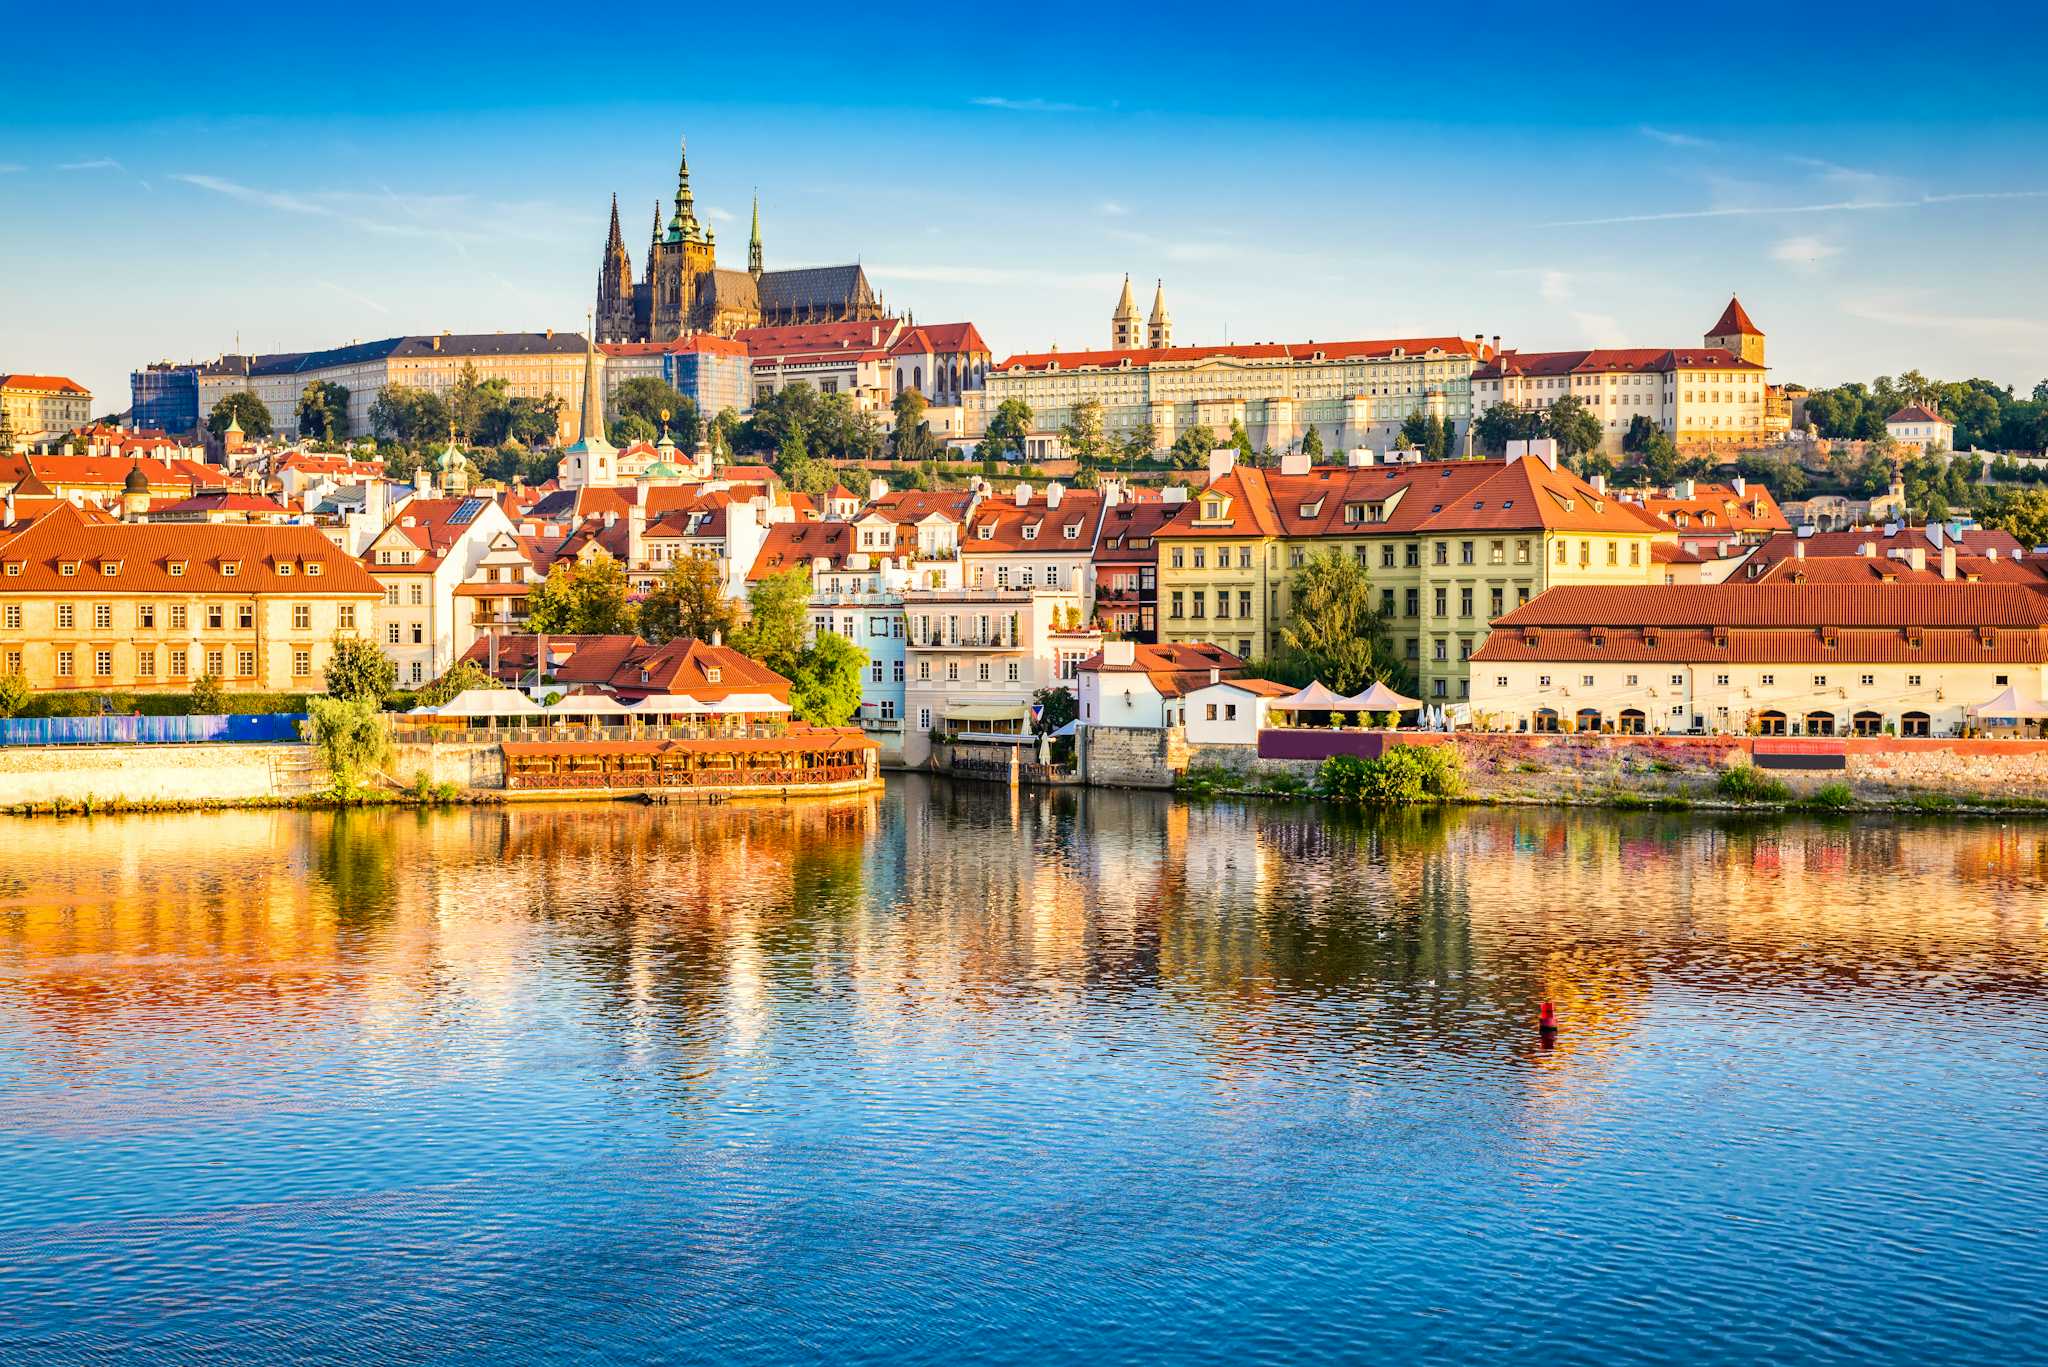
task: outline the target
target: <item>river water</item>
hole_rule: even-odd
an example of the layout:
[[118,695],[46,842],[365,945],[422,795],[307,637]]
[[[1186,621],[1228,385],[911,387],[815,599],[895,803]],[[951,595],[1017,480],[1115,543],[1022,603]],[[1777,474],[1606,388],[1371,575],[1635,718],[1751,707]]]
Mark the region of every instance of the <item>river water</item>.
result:
[[[1025,792],[904,777],[877,796],[788,807],[571,806],[333,815],[268,811],[0,823],[0,1361],[1211,1361],[2042,1361],[2048,1340],[2048,826],[2009,823],[1725,822],[1690,816],[1475,810],[1377,821],[1288,806],[1190,805],[1152,794]],[[1545,998],[1563,1027],[1547,1048],[1533,1026]]]

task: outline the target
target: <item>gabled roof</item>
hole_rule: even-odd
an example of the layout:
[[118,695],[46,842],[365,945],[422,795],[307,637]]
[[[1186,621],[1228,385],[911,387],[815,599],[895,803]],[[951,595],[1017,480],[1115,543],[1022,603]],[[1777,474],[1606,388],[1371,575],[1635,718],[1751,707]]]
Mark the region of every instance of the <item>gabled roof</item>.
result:
[[[363,567],[314,528],[288,525],[185,523],[122,523],[91,520],[64,503],[0,546],[0,593],[20,592],[215,593],[378,594],[382,592]],[[67,576],[60,567],[67,563],[75,568]]]
[[[1281,534],[1282,524],[1276,512],[1274,497],[1269,488],[1268,472],[1253,468],[1236,467],[1195,494],[1158,530],[1159,537],[1241,538],[1249,536],[1272,536]],[[1204,519],[1202,510],[1211,495],[1221,495],[1225,501],[1221,518]]]
[[1058,507],[1051,506],[1044,491],[1035,492],[1025,505],[991,495],[976,507],[961,538],[962,555],[1028,552],[1042,554],[1092,554],[1101,507],[1101,493],[1090,490],[1063,490]]
[[767,535],[748,573],[749,580],[761,580],[792,569],[810,569],[814,560],[821,557],[829,561],[831,569],[844,570],[846,559],[855,549],[852,525],[845,522],[793,522],[773,524],[767,528]]
[[1696,484],[1689,498],[1671,494],[1654,494],[1643,497],[1643,510],[1678,529],[1689,532],[1708,530],[1753,532],[1789,530],[1790,525],[1769,490],[1761,485],[1748,485],[1739,495],[1730,484]]
[[1108,664],[1105,652],[1098,652],[1080,663],[1076,668],[1085,672],[1108,674],[1145,674],[1161,697],[1178,697],[1195,688],[1212,683],[1212,671],[1230,677],[1243,671],[1244,661],[1239,657],[1211,643],[1174,643],[1158,644],[1134,643],[1130,664]]
[[1181,505],[1155,501],[1126,501],[1109,508],[1105,513],[1094,556],[1097,563],[1154,564],[1158,557],[1152,540],[1180,509]]
[[1726,349],[1703,347],[1689,348],[1630,348],[1548,352],[1503,351],[1500,356],[1475,368],[1473,379],[1499,379],[1504,374],[1519,377],[1550,377],[1583,374],[1630,373],[1667,373],[1681,369],[1709,369],[1729,371],[1764,371],[1764,366],[1742,359]]
[[862,267],[856,264],[766,271],[758,278],[758,301],[763,312],[800,311],[807,309],[828,310],[849,305],[872,306],[876,300]]
[[1906,423],[1910,422],[1939,424],[1947,422],[1940,415],[1919,404],[1911,404],[1893,413],[1886,419],[1887,423]]
[[934,512],[958,522],[965,520],[975,495],[969,490],[903,490],[890,492],[871,502],[863,513],[880,515],[900,525],[919,522]]
[[24,374],[0,374],[0,390],[16,390],[65,393],[89,396],[90,391],[68,377]]
[[1565,586],[1551,589],[1495,621],[1495,637],[1525,626],[1760,628],[1976,628],[1983,627],[2038,628],[2048,624],[2048,593],[2020,586],[1942,582],[1887,585],[1810,585],[1744,584],[1653,586]]

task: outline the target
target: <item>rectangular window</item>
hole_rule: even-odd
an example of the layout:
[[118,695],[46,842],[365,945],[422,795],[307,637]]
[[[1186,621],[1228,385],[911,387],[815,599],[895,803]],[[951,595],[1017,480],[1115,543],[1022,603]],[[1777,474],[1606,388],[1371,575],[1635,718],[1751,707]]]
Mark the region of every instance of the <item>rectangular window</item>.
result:
[[1176,546],[1170,549],[1170,566],[1177,569],[1183,567],[1183,548]]
[[920,681],[929,681],[931,677],[930,664],[929,660],[920,660],[918,663],[918,677]]
[[338,625],[340,629],[353,631],[356,627],[356,608],[354,604],[341,604],[338,609]]
[[254,610],[253,605],[237,605],[237,626],[239,630],[249,630],[254,628]]
[[1435,616],[1442,617],[1448,615],[1448,589],[1444,587],[1436,587],[1433,592],[1433,612]]
[[401,638],[401,628],[398,622],[387,623],[387,643],[391,645],[399,645]]
[[171,604],[169,615],[169,623],[172,630],[182,631],[188,628],[188,610],[187,605],[181,603]]
[[1251,590],[1240,590],[1238,597],[1238,617],[1243,618],[1249,618],[1252,614],[1253,594]]
[[309,630],[311,626],[311,609],[309,604],[294,604],[292,610],[292,629],[297,630]]
[[205,651],[205,672],[216,679],[220,678],[225,674],[224,653],[219,647]]
[[71,630],[75,625],[75,609],[73,604],[67,603],[60,603],[57,607],[56,618],[57,628],[61,630]]
[[1460,543],[1459,563],[1463,565],[1470,565],[1475,563],[1475,542],[1467,540]]
[[220,605],[214,604],[206,606],[205,613],[205,624],[207,629],[216,631],[224,628],[225,618],[224,608]]
[[1519,565],[1526,565],[1530,563],[1530,542],[1525,539],[1516,542],[1515,563]]
[[103,603],[94,605],[93,615],[94,619],[94,629],[99,630],[110,630],[112,623],[112,605]]
[[154,648],[146,647],[137,651],[136,660],[136,671],[139,678],[154,678],[156,673],[156,653]]
[[156,624],[156,612],[154,604],[140,604],[137,610],[137,624],[139,629],[153,629]]
[[949,682],[957,682],[959,678],[959,667],[957,661],[949,660],[946,665],[946,677]]
[[395,584],[385,586],[385,601],[387,605],[392,606],[400,605],[400,593],[399,586]]
[[1229,590],[1218,590],[1217,595],[1217,606],[1216,615],[1218,619],[1229,619],[1231,599]]
[[410,605],[423,605],[424,600],[422,584],[415,582],[410,587]]
[[1439,566],[1443,566],[1449,563],[1449,543],[1440,541],[1434,544],[1434,563]]
[[905,683],[905,662],[901,659],[892,661],[892,671],[893,683]]
[[22,629],[22,610],[19,604],[7,604],[4,610],[4,614],[0,614],[0,620],[4,620],[4,629],[18,631]]
[[1469,587],[1461,587],[1460,592],[1460,617],[1469,619],[1473,616],[1474,600],[1474,590]]
[[311,650],[304,648],[295,648],[292,654],[294,678],[304,678],[312,674],[311,655]]
[[1020,681],[1020,662],[1010,661],[1007,667],[1007,676],[1008,682],[1015,683]]
[[187,675],[187,651],[182,648],[171,648],[167,653],[167,667],[168,675],[173,678],[181,678]]
[[1504,589],[1500,587],[1492,587],[1490,591],[1490,617],[1496,618],[1503,614],[1504,608]]
[[1496,566],[1505,564],[1505,542],[1500,540],[1490,542],[1489,555],[1489,564]]
[[1206,555],[1205,548],[1198,547],[1193,550],[1192,564],[1194,568],[1199,569],[1206,568]]
[[1243,545],[1239,550],[1238,565],[1239,569],[1252,569],[1252,547]]
[[1170,592],[1169,617],[1175,619],[1183,618],[1183,593],[1179,589]]
[[244,678],[254,677],[255,672],[255,655],[253,651],[241,650],[236,653],[237,677]]
[[94,663],[93,672],[95,677],[102,678],[112,677],[112,651],[107,649],[99,649],[94,652]]
[[1380,561],[1381,567],[1389,569],[1393,568],[1395,564],[1395,547],[1391,544],[1382,544]]
[[1192,591],[1191,603],[1193,617],[1198,620],[1203,619],[1206,614],[1207,594],[1205,590],[1198,589]]
[[72,651],[68,649],[61,649],[56,652],[56,676],[68,678],[72,676],[74,668],[74,656]]

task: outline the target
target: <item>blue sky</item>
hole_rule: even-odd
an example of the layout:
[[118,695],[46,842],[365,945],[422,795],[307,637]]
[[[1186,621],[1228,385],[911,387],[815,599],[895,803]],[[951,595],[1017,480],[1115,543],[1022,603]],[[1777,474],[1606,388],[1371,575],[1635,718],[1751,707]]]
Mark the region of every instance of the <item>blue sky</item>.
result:
[[779,5],[770,17],[591,7],[587,24],[561,27],[561,8],[419,6],[341,26],[334,11],[212,10],[203,24],[151,7],[86,6],[28,14],[15,49],[120,54],[10,73],[0,124],[0,369],[69,372],[124,408],[127,371],[150,359],[326,345],[407,331],[580,327],[589,306],[613,190],[638,261],[655,199],[672,195],[677,134],[689,135],[694,188],[727,265],[744,265],[748,195],[759,187],[770,266],[861,260],[891,303],[929,321],[972,318],[997,352],[1103,345],[1119,279],[1164,279],[1180,342],[1496,333],[1520,348],[1695,344],[1734,289],[1769,336],[1773,378],[1827,383],[1916,367],[2030,386],[2048,373],[2048,105],[2039,61],[2048,29],[2040,7],[1943,12],[1865,7],[1273,7],[1266,13],[1194,4],[1168,10],[1047,5],[846,23],[845,9]]

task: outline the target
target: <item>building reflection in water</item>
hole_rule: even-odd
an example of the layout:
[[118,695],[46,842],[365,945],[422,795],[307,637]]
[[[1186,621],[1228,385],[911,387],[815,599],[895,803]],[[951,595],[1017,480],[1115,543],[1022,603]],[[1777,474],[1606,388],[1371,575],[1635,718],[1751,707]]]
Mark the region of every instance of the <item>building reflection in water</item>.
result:
[[[281,1033],[338,1031],[414,1052],[460,1041],[462,1067],[489,1071],[545,1031],[600,1043],[606,1072],[667,1077],[681,1105],[724,1072],[762,1076],[809,1054],[843,1068],[963,1068],[1028,1034],[1070,1061],[1101,1049],[1192,1049],[1221,1094],[1298,1086],[1356,1087],[1362,1106],[1391,1075],[1442,1069],[1543,1115],[1589,1106],[1651,1027],[1749,1003],[1853,998],[1902,1007],[1962,995],[2039,999],[2048,893],[2048,828],[2014,823],[1734,822],[1695,817],[1477,810],[1370,817],[1291,805],[1184,804],[1155,793],[1009,790],[910,777],[879,794],[780,807],[509,806],[432,812],[221,813],[0,822],[0,1010],[34,1037],[27,1068],[82,1077],[118,1066],[135,1031],[180,1032],[257,1066]],[[1565,1028],[1549,1050],[1535,1037],[1535,1008],[1554,1000]]]

